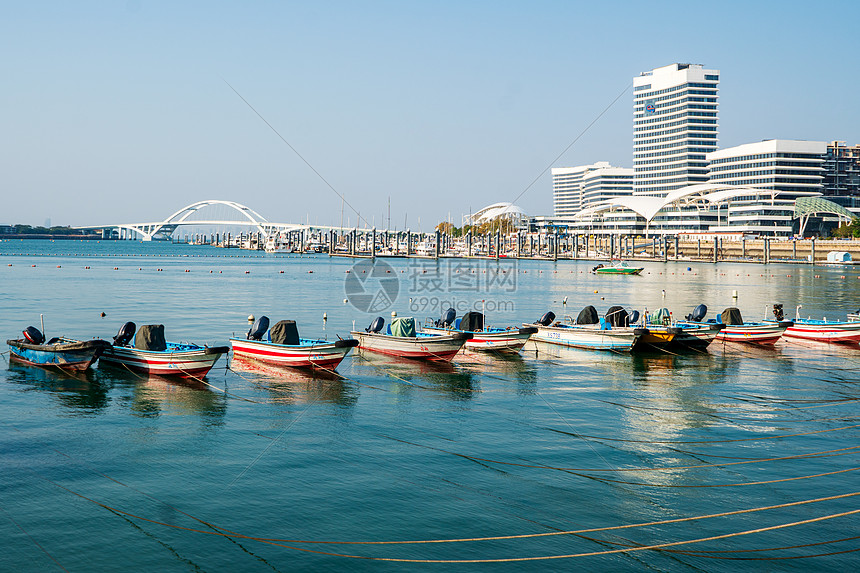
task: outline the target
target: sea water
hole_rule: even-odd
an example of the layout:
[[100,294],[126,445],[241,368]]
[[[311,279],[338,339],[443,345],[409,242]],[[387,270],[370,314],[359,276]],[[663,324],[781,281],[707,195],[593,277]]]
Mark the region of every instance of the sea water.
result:
[[[715,342],[705,352],[604,353],[529,344],[518,357],[466,354],[450,365],[429,365],[352,352],[338,368],[341,378],[221,358],[203,383],[181,383],[101,366],[75,377],[0,361],[0,571],[310,571],[646,570],[650,571],[849,570],[858,568],[858,472],[860,468],[860,347],[781,341],[773,349]],[[379,259],[377,263],[318,255],[274,255],[213,247],[118,241],[1,241],[0,246],[0,334],[16,339],[26,325],[43,326],[48,336],[110,339],[124,322],[164,324],[168,340],[223,346],[232,335],[245,336],[249,315],[296,320],[302,337],[336,338],[366,327],[375,316],[437,317],[445,305],[486,312],[489,324],[503,326],[532,322],[547,311],[574,316],[589,303],[602,312],[614,304],[641,311],[667,307],[679,318],[704,302],[711,318],[727,306],[738,306],[749,321],[766,317],[774,303],[783,303],[786,314],[841,319],[860,306],[860,271],[851,268],[727,263],[645,262],[642,276],[598,276],[588,273],[594,262]]]

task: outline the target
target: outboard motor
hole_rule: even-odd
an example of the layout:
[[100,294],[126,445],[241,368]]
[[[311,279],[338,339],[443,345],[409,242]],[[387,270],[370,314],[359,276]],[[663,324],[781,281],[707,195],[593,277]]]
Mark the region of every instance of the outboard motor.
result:
[[637,310],[633,310],[630,315],[629,318],[629,322],[630,324],[634,324],[638,323],[640,316],[640,312]]
[[365,332],[372,333],[380,333],[384,325],[384,317],[376,317],[372,322]]
[[43,333],[37,328],[32,326],[28,326],[27,328],[23,330],[23,334],[25,338],[29,343],[37,345],[43,344],[45,340]]
[[136,324],[133,322],[127,322],[121,326],[116,336],[113,337],[113,346],[123,346],[128,345],[131,340],[134,336],[136,331]]
[[773,304],[773,313],[777,321],[781,321],[784,320],[783,304]]
[[629,327],[629,315],[623,307],[619,306],[611,306],[605,315],[606,320],[612,327]]
[[456,318],[456,310],[453,308],[449,308],[443,312],[441,319],[437,324],[437,326],[444,327],[442,328],[451,326],[454,322]]
[[555,320],[556,316],[551,310],[542,316],[536,323],[544,326],[549,326]]
[[247,334],[247,340],[261,341],[263,336],[269,328],[270,321],[267,316],[263,315],[253,323]]
[[699,305],[695,307],[692,313],[686,316],[686,320],[694,322],[701,322],[707,313],[707,306],[703,304],[699,304]]

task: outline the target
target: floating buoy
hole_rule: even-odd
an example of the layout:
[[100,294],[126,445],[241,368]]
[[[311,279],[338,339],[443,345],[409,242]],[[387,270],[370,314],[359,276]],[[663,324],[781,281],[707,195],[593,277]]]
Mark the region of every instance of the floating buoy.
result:
[[284,274],[284,271],[282,270],[278,272],[280,273],[278,274]]
[[114,267],[113,270],[118,270],[118,267]]
[[595,289],[594,294],[598,294],[598,290],[596,290]]
[[57,265],[56,269],[57,268],[61,268],[61,265]]
[[308,274],[312,274],[313,272],[313,270],[309,270],[308,273]]
[[246,269],[245,274],[250,274],[250,271],[247,271]]
[[106,313],[105,312],[101,312],[100,316],[102,317],[106,317]]

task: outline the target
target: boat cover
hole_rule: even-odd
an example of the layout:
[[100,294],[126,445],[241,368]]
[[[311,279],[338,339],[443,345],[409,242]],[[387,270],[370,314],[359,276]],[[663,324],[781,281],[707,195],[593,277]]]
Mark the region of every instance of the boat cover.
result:
[[473,312],[471,311],[464,314],[461,320],[459,328],[464,331],[469,332],[481,331],[484,327],[484,315],[479,312]]
[[276,344],[289,345],[300,345],[299,335],[297,329],[296,322],[292,320],[281,320],[271,327],[270,332],[271,342]]
[[664,307],[660,309],[656,312],[651,314],[649,319],[649,323],[653,324],[662,325],[669,325],[671,322],[671,315],[668,309]]
[[627,311],[622,306],[611,306],[608,310],[605,316],[606,319],[609,324],[614,327],[625,327],[629,326],[629,319]]
[[729,307],[724,310],[721,314],[721,322],[727,325],[742,325],[743,321],[740,310],[735,307]]
[[135,337],[135,348],[140,350],[157,351],[163,351],[167,349],[164,332],[164,325],[141,325]]
[[413,317],[402,317],[400,318],[396,318],[390,323],[391,335],[401,337],[416,337],[416,331],[415,322]]
[[584,308],[578,315],[576,320],[576,324],[595,324],[599,323],[599,317],[595,307],[590,305]]

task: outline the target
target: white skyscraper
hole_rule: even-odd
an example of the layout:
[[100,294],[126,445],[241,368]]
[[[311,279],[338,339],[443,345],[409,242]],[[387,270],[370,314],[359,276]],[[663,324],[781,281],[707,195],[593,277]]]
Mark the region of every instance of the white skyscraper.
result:
[[634,195],[664,195],[670,191],[689,185],[708,181],[708,164],[705,155],[716,150],[718,129],[717,108],[719,70],[704,70],[702,65],[676,63],[646,72],[634,78],[634,136],[633,141]]

